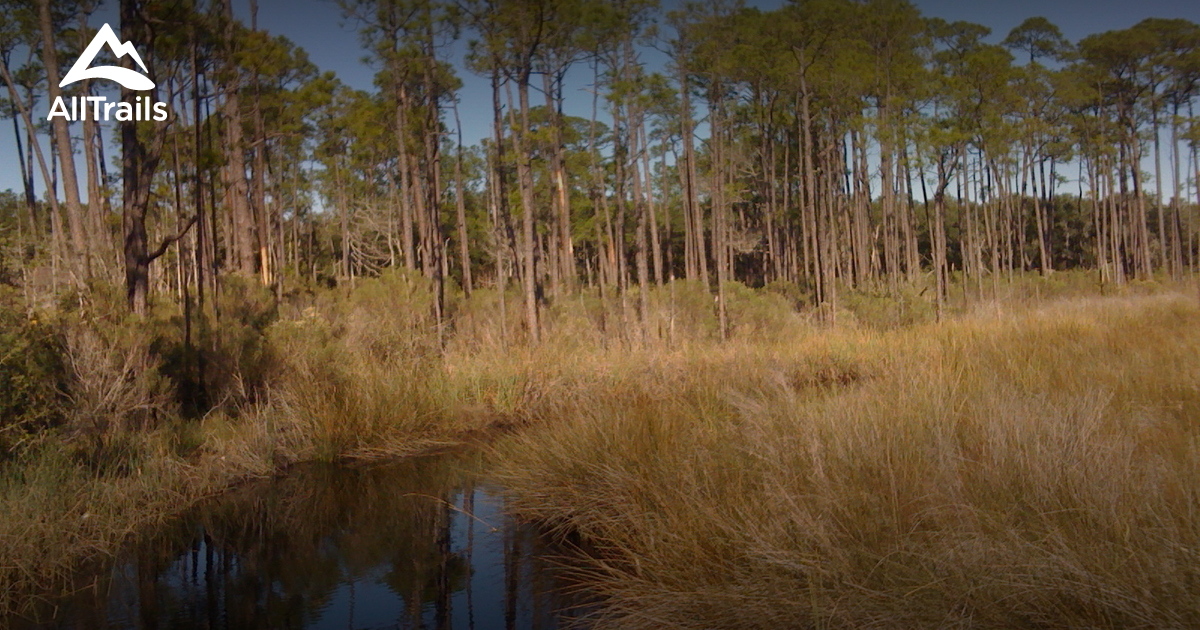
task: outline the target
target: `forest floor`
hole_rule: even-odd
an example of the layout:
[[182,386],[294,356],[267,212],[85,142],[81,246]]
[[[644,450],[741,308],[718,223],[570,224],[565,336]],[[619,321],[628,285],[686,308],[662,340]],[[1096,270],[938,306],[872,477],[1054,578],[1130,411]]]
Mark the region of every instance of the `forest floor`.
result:
[[[488,444],[519,515],[586,540],[597,560],[583,577],[607,598],[606,621],[622,627],[753,627],[911,625],[1159,626],[1200,624],[1200,457],[1200,309],[1194,296],[1146,287],[1107,297],[1025,295],[984,302],[941,323],[932,322],[928,303],[864,296],[831,327],[758,293],[734,294],[732,340],[713,341],[704,297],[670,293],[670,314],[655,322],[659,342],[612,340],[597,326],[595,306],[582,298],[554,316],[554,333],[538,348],[504,342],[516,309],[481,294],[449,342],[429,332],[407,279],[392,279],[284,313],[264,331],[259,348],[240,340],[241,363],[265,372],[262,394],[195,420],[76,422],[72,434],[50,432],[0,467],[0,612],[21,611],[35,595],[58,587],[79,563],[111,556],[130,536],[246,479],[280,473],[296,462],[319,459],[399,457],[465,443]],[[130,363],[130,351],[106,351],[75,340],[72,364]],[[94,417],[108,396],[73,396]]]

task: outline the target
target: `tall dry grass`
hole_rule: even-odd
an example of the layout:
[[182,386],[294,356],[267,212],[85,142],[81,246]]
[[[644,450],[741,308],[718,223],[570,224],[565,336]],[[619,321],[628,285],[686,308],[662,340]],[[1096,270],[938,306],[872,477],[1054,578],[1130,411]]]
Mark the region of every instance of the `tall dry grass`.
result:
[[1075,300],[1020,312],[985,315],[886,333],[827,331],[799,335],[787,344],[741,347],[635,367],[579,400],[574,412],[509,439],[500,446],[505,481],[521,514],[586,540],[594,559],[583,577],[605,596],[605,628],[1194,627],[1200,624],[1200,318],[1194,298],[1160,297]]
[[[112,554],[133,531],[177,513],[196,499],[305,460],[391,457],[484,440],[514,429],[536,429],[506,447],[509,477],[528,516],[588,535],[608,550],[602,572],[617,585],[614,612],[636,613],[619,602],[649,601],[645,614],[686,606],[677,593],[709,592],[717,609],[742,596],[722,577],[730,573],[771,608],[771,583],[788,589],[795,575],[814,576],[812,619],[846,614],[836,586],[843,573],[823,573],[785,550],[797,529],[832,532],[823,553],[839,548],[853,565],[875,556],[849,553],[825,513],[799,514],[823,495],[849,521],[875,508],[873,484],[906,469],[910,484],[928,484],[926,455],[957,462],[942,442],[972,456],[961,475],[982,480],[982,445],[1023,443],[1025,433],[1009,422],[1007,433],[974,419],[1019,399],[1035,413],[1039,404],[1097,426],[1096,435],[1117,435],[1123,424],[1092,419],[1144,408],[1156,419],[1166,401],[1185,404],[1191,355],[1180,354],[1166,377],[1145,366],[1130,370],[1112,358],[1146,352],[1143,362],[1166,362],[1158,332],[1182,326],[1164,319],[1172,307],[1182,322],[1195,313],[1171,301],[1104,302],[1030,315],[1024,297],[960,323],[890,332],[879,331],[928,319],[928,310],[864,299],[832,330],[795,311],[796,286],[755,292],[740,286],[727,290],[732,342],[721,344],[711,297],[703,286],[680,282],[651,291],[651,314],[639,325],[638,298],[584,293],[559,300],[546,312],[545,343],[534,349],[523,344],[517,297],[479,291],[469,300],[451,297],[451,323],[433,321],[430,289],[419,275],[394,272],[281,309],[233,284],[221,324],[198,328],[195,350],[206,358],[207,374],[197,374],[172,315],[135,321],[104,313],[66,317],[61,325],[65,406],[54,408],[54,421],[26,422],[0,470],[0,612],[20,608],[35,593],[62,582],[76,564]],[[197,418],[188,418],[174,396],[187,385],[204,391],[215,406]],[[647,588],[670,575],[671,557],[705,568],[707,579],[681,573],[674,587]],[[1048,353],[1035,331],[1049,341],[1078,337],[1076,356]],[[920,508],[945,518],[966,513],[956,508]],[[1023,359],[1008,348],[1029,346],[1041,353]],[[906,507],[917,490],[896,482]],[[1094,382],[1098,386],[1076,395],[1068,385]],[[859,492],[860,509],[837,494]],[[1175,425],[1154,420],[1147,436]],[[776,573],[759,575],[762,556]],[[1149,323],[1132,322],[1144,311],[1155,318]],[[778,619],[798,619],[785,605]],[[1036,450],[1021,457],[1058,457]],[[1190,444],[1171,463],[1191,456]],[[1118,339],[1121,325],[1136,336]],[[1194,401],[1175,414],[1195,413]]]

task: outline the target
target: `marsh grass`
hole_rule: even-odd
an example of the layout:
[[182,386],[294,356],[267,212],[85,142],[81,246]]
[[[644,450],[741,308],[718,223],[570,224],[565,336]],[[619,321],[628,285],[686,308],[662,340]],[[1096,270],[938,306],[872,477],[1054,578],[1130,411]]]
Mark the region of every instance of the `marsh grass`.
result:
[[[190,356],[171,314],[129,321],[95,305],[46,325],[21,314],[5,332],[38,327],[62,361],[48,365],[4,364],[20,378],[45,371],[61,381],[58,398],[42,396],[36,422],[21,422],[0,474],[0,612],[20,611],[42,594],[69,584],[74,566],[110,556],[133,533],[245,480],[279,473],[299,461],[394,458],[513,434],[501,448],[505,477],[524,516],[584,537],[602,552],[585,565],[610,600],[611,619],[641,628],[693,620],[703,626],[868,625],[894,618],[910,625],[997,620],[1022,624],[1109,619],[1120,625],[1195,619],[1163,613],[1167,597],[1195,595],[1194,559],[1195,435],[1186,419],[1199,417],[1196,308],[1180,297],[1081,298],[1045,307],[1041,292],[1014,293],[1006,303],[976,304],[966,318],[937,325],[898,317],[918,309],[862,306],[833,329],[794,307],[805,295],[799,287],[727,290],[731,340],[721,344],[708,290],[683,282],[651,290],[646,325],[637,325],[637,295],[622,300],[585,292],[559,301],[547,312],[544,344],[523,345],[516,296],[477,291],[469,300],[451,296],[452,327],[433,320],[429,289],[418,275],[393,272],[282,307],[232,282],[221,325],[201,328]],[[212,404],[202,414],[182,403],[184,386],[205,391]],[[1088,279],[1064,278],[1055,296],[1086,292]],[[1047,584],[1083,599],[1040,594]],[[207,357],[207,375],[194,371],[195,356]],[[1100,604],[1114,592],[1125,605]]]
[[0,468],[0,556],[0,614],[20,614],[35,606],[49,593],[70,583],[73,572],[82,563],[108,559],[133,533],[160,523],[200,499],[224,490],[237,481],[273,472],[272,461],[261,453],[249,453],[246,445],[254,444],[250,435],[224,440],[214,433],[202,454],[188,458],[177,453],[183,438],[177,430],[164,428],[140,435],[125,434],[121,449],[132,470],[111,469],[100,472],[77,456],[77,445],[47,441]]
[[1192,298],[1160,297],[1073,300],[1017,313],[988,314],[885,333],[840,330],[804,335],[770,348],[747,347],[648,365],[583,398],[576,412],[507,439],[499,448],[504,464],[502,475],[520,514],[586,540],[596,558],[580,575],[605,595],[604,622],[622,628],[934,627],[1192,627],[1200,622],[1200,309]]

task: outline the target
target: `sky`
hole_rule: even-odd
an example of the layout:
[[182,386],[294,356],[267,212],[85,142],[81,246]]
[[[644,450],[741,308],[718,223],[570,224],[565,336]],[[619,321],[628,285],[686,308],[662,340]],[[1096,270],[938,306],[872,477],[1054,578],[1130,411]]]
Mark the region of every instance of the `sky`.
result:
[[[992,29],[990,41],[997,42],[1029,16],[1042,16],[1059,26],[1068,40],[1077,41],[1087,35],[1110,30],[1127,28],[1148,17],[1183,18],[1200,23],[1200,0],[999,0],[983,1],[961,0],[915,0],[915,4],[925,16],[980,23]],[[273,34],[285,36],[307,51],[310,60],[323,71],[334,71],[343,83],[355,88],[371,90],[375,69],[363,62],[366,52],[361,45],[355,22],[343,18],[335,0],[259,0],[258,27]],[[486,78],[475,76],[461,66],[461,54],[465,46],[460,42],[455,63],[464,82],[459,98],[465,143],[472,144],[489,135],[491,92]],[[19,169],[10,121],[0,121],[0,190],[20,188]],[[590,116],[591,96],[587,91],[591,78],[591,72],[581,69],[568,76],[566,113],[581,116]],[[107,21],[118,31],[117,0],[107,0],[90,22],[94,28]],[[654,51],[644,51],[643,59],[652,71],[661,65],[666,57]],[[784,0],[746,0],[748,4],[764,9],[774,9],[784,4]],[[244,21],[249,21],[249,0],[233,0],[235,11]],[[674,8],[680,0],[664,0],[665,8]],[[120,156],[115,147],[107,151],[108,156]],[[110,133],[105,139],[110,142],[115,135]],[[42,143],[44,151],[48,144],[44,137]]]

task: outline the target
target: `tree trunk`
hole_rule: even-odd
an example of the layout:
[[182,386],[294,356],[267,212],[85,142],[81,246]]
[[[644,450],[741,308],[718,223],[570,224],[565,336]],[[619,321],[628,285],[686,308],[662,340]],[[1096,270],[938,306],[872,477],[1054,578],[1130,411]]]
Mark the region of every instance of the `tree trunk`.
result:
[[465,195],[466,191],[463,172],[463,144],[461,123],[456,100],[453,103],[457,137],[457,152],[455,166],[456,223],[459,245],[459,251],[463,288],[465,296],[470,298],[473,288],[472,270],[470,262],[468,236],[465,212]]
[[525,307],[525,318],[530,340],[535,344],[540,342],[540,329],[538,313],[536,268],[535,264],[533,183],[530,151],[528,147],[529,117],[529,81],[531,72],[528,66],[521,70],[518,80],[518,93],[521,122],[521,128],[513,135],[517,159],[518,175],[522,212],[522,228],[521,249],[522,279]]
[[[124,120],[120,124],[122,154],[124,259],[127,301],[132,312],[138,315],[145,315],[148,309],[149,283],[149,269],[152,262],[165,251],[172,240],[165,240],[157,251],[150,253],[146,225],[146,220],[154,174],[160,158],[165,133],[155,134],[150,144],[144,143],[137,133],[138,122]],[[120,16],[123,36],[141,50],[145,50],[150,38],[148,26],[143,19],[144,9],[139,0],[120,0]],[[132,105],[139,93],[122,87],[122,101]],[[151,102],[157,102],[158,91],[156,86],[150,92]],[[127,67],[132,66],[132,60],[126,56],[121,62]]]
[[558,73],[548,71],[543,74],[543,82],[551,136],[549,169],[550,167],[553,214],[555,219],[553,223],[557,233],[557,251],[556,256],[558,263],[556,273],[564,291],[569,292],[574,288],[576,280],[574,249],[571,227],[570,204],[564,153],[562,142],[562,109],[561,82],[556,78]]
[[646,123],[644,118],[639,128],[642,149],[641,153],[644,172],[644,181],[645,201],[649,224],[650,243],[653,258],[652,273],[653,280],[656,285],[663,285],[663,257],[659,231],[657,223],[653,186],[653,176],[650,164],[650,152],[648,135],[646,131]]
[[[67,119],[62,116],[54,116],[52,122],[53,142],[62,174],[62,185],[65,199],[67,219],[73,253],[70,262],[76,286],[83,286],[91,275],[91,259],[89,243],[85,234],[86,230]],[[48,99],[52,103],[63,96],[60,86],[60,74],[49,0],[38,0],[39,25],[42,41],[42,56],[48,79]]]
[[217,0],[217,7],[223,20],[223,59],[226,83],[221,87],[224,98],[223,109],[225,164],[223,179],[225,190],[225,205],[230,209],[230,244],[232,248],[233,268],[236,272],[246,276],[254,275],[257,256],[254,233],[255,229],[254,220],[249,204],[247,188],[242,121],[239,92],[240,88],[239,71],[234,60],[234,21],[231,0]]
[[[1151,131],[1153,135],[1154,166],[1155,172],[1155,200],[1159,245],[1159,262],[1160,268],[1170,270],[1170,261],[1168,253],[1168,240],[1162,195],[1163,190],[1162,183],[1161,155],[1160,140],[1160,127],[1158,117],[1158,103],[1151,102]],[[1151,99],[1156,98],[1153,93]]]
[[691,263],[686,270],[688,279],[707,282],[708,272],[703,211],[698,200],[696,179],[697,175],[696,157],[694,147],[694,129],[691,106],[689,79],[686,71],[680,69],[679,73],[681,104],[681,130],[684,156],[683,177],[683,201],[685,214],[689,219],[690,230],[686,236],[691,253]]

